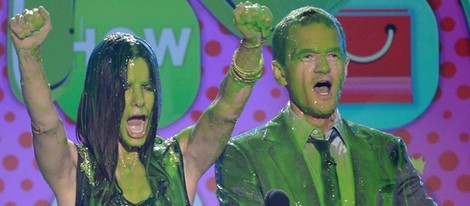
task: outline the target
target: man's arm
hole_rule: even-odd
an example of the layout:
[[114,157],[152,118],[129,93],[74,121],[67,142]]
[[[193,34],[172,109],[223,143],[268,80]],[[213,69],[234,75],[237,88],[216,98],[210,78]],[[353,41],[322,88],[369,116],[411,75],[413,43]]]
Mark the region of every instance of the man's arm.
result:
[[394,152],[399,155],[400,159],[398,160],[399,168],[398,173],[396,179],[397,184],[397,188],[395,192],[394,205],[415,205],[430,206],[437,205],[432,198],[427,195],[424,189],[423,183],[421,179],[408,156],[406,146],[403,141],[399,141],[399,142]]
[[75,184],[75,167],[73,162],[72,153],[75,148],[72,142],[67,141],[65,129],[53,105],[49,85],[44,74],[40,48],[51,28],[51,24],[48,12],[42,6],[38,9],[26,10],[22,14],[18,14],[9,20],[10,36],[13,41],[18,55],[21,77],[22,94],[31,120],[34,150],[37,163],[44,177],[54,191],[60,203],[70,203],[64,200],[74,200]]
[[194,199],[198,180],[204,173],[214,162],[223,149],[230,137],[234,128],[235,124],[241,113],[245,105],[252,90],[254,82],[258,79],[261,74],[262,64],[262,58],[261,53],[263,42],[270,34],[272,25],[272,15],[268,8],[247,2],[239,4],[233,13],[235,25],[242,34],[243,38],[234,55],[229,73],[222,82],[217,97],[201,116],[196,125],[177,135],[177,138],[183,153],[185,176],[188,194],[190,201]]

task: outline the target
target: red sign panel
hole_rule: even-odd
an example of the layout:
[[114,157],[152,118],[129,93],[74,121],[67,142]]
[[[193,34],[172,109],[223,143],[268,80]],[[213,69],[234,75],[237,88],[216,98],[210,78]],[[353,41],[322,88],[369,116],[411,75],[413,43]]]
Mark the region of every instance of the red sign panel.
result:
[[338,13],[337,17],[343,26],[346,34],[346,41],[350,60],[348,73],[341,99],[341,103],[408,103],[413,101],[411,74],[411,50],[410,17],[406,9],[391,9],[377,10],[373,9],[363,10],[349,9],[347,10],[342,10]]

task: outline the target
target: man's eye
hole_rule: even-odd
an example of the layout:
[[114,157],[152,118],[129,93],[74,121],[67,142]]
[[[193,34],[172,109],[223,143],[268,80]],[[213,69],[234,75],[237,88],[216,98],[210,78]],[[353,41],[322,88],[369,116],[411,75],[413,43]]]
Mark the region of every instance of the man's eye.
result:
[[328,53],[328,55],[327,55],[329,59],[340,59],[340,55],[336,53],[330,52],[332,53]]
[[309,54],[305,54],[302,59],[304,61],[313,61],[315,57],[315,55],[311,53],[307,53]]

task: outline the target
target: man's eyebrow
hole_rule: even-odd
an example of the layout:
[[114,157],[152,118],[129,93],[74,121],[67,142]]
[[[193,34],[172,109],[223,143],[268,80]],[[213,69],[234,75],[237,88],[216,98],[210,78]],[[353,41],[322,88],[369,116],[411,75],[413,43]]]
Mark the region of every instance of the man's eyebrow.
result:
[[309,53],[315,53],[317,54],[331,52],[341,52],[340,48],[338,47],[332,47],[330,48],[319,49],[317,48],[307,48],[299,50],[293,49],[289,56],[296,57],[299,55],[301,55]]
[[320,53],[333,52],[337,52],[341,51],[339,47],[333,47],[329,48],[325,48],[321,49],[315,48],[309,48],[303,49],[296,51],[294,50],[293,54],[297,54],[312,53],[310,52],[316,53]]

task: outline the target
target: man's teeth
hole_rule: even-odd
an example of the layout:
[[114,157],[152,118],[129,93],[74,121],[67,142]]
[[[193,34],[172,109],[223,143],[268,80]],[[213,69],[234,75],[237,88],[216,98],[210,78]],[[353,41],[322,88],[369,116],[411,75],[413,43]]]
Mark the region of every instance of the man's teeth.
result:
[[319,94],[322,96],[325,96],[329,94],[329,88],[325,86],[321,86],[323,87],[315,87],[315,88],[314,90]]
[[319,95],[324,96],[328,95],[330,91],[330,84],[327,82],[319,82],[321,83],[317,83],[314,87],[314,89]]

